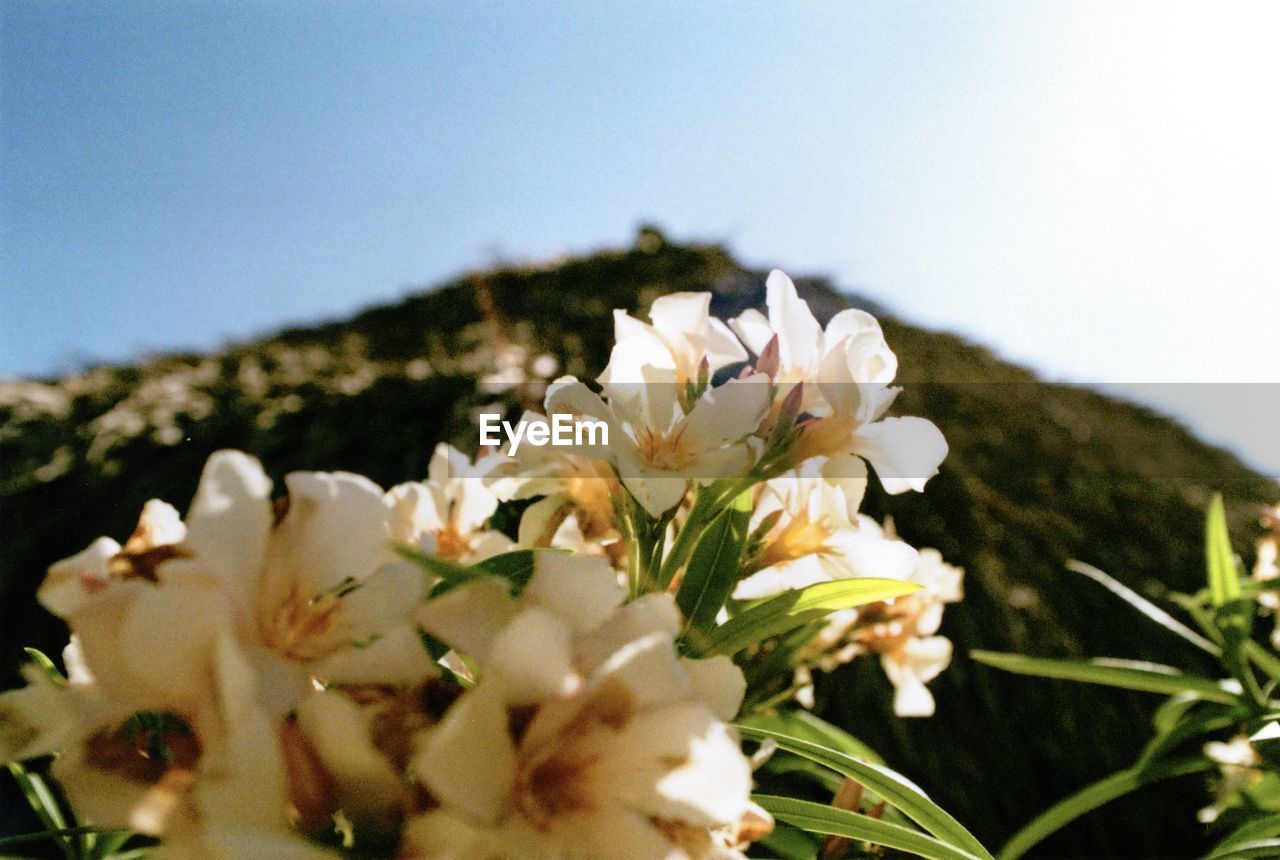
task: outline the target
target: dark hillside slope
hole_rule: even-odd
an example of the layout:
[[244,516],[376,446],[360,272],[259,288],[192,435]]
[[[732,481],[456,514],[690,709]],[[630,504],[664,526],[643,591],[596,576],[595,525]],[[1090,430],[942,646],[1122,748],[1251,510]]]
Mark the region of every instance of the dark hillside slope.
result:
[[[1146,594],[1196,587],[1201,568],[1201,510],[1214,488],[1226,492],[1240,549],[1248,547],[1256,505],[1276,500],[1277,486],[1165,418],[1082,389],[1049,385],[958,338],[881,317],[909,384],[896,409],[933,418],[949,439],[952,453],[926,493],[890,498],[873,491],[866,506],[877,516],[890,515],[912,543],[934,546],[968,571],[966,602],[950,609],[943,630],[958,647],[955,665],[933,685],[940,712],[931,720],[902,721],[888,713],[889,691],[876,666],[863,660],[819,682],[824,712],[873,744],[994,847],[1043,807],[1086,782],[1130,762],[1146,735],[1153,698],[1012,677],[973,664],[963,656],[970,648],[1010,649],[1045,655],[1112,655],[1194,664],[1196,654],[1061,566],[1071,556],[1097,564]],[[260,457],[276,478],[293,469],[351,469],[386,484],[424,475],[431,447],[441,439],[475,450],[474,410],[503,397],[481,390],[500,357],[554,355],[561,371],[592,377],[604,366],[612,336],[610,308],[642,309],[656,296],[674,290],[714,290],[717,312],[726,316],[763,300],[762,273],[744,271],[721,248],[674,245],[649,232],[634,247],[537,268],[514,268],[473,276],[343,322],[294,330],[212,355],[173,355],[53,381],[0,384],[0,641],[6,666],[15,666],[23,644],[56,651],[66,634],[31,598],[46,566],[103,534],[126,537],[143,502],[156,495],[185,506],[210,451],[238,446]],[[1149,791],[1092,817],[1047,846],[1053,856],[1189,856],[1198,846],[1194,810],[1205,802],[1204,786],[1194,778]],[[846,306],[846,300],[824,280],[800,281],[820,317]]]

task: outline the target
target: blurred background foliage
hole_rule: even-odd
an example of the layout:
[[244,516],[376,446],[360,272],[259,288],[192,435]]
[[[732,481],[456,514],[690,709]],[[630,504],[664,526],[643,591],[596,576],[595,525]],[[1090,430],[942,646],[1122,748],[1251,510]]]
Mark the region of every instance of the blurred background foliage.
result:
[[[940,426],[952,453],[925,493],[889,497],[873,487],[864,508],[875,517],[891,516],[905,540],[934,548],[967,571],[965,602],[948,609],[942,632],[956,642],[956,662],[934,684],[938,715],[925,721],[894,718],[890,690],[874,660],[864,659],[818,680],[818,710],[872,745],[993,847],[1033,815],[1080,786],[1129,764],[1147,735],[1153,696],[1011,676],[973,663],[964,656],[971,647],[1054,656],[1123,656],[1197,667],[1198,652],[1161,633],[1099,587],[1063,570],[1067,558],[1085,559],[1150,597],[1198,588],[1202,574],[1202,512],[1213,490],[1224,491],[1238,550],[1252,545],[1257,507],[1280,496],[1275,484],[1156,413],[1076,387],[1051,385],[954,335],[921,329],[841,292],[823,278],[798,278],[798,287],[821,320],[852,303],[878,314],[908,384],[894,412],[927,416]],[[643,228],[633,246],[540,266],[514,266],[472,275],[347,320],[290,330],[210,355],[162,355],[122,367],[96,367],[63,379],[0,383],[0,645],[10,687],[25,644],[58,654],[67,632],[33,600],[46,567],[101,535],[126,538],[144,501],[155,496],[185,506],[209,452],[231,446],[257,455],[276,479],[296,469],[357,470],[386,485],[424,476],[431,449],[442,439],[474,453],[477,411],[496,403],[537,402],[538,382],[514,383],[535,366],[592,378],[604,366],[612,340],[611,308],[643,311],[656,296],[680,290],[712,290],[714,312],[725,318],[764,301],[764,273],[745,270],[721,247],[673,243],[653,228]],[[1194,814],[1205,800],[1203,780],[1193,777],[1150,789],[1086,818],[1042,846],[1045,856],[1186,856],[1204,845]]]

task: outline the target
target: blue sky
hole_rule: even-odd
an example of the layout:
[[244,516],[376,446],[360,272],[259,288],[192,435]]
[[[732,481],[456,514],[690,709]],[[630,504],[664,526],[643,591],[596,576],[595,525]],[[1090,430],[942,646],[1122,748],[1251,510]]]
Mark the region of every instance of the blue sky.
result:
[[[0,21],[0,375],[49,373],[91,359],[123,360],[147,350],[210,347],[293,323],[334,316],[499,259],[535,259],[629,241],[638,221],[653,220],[677,237],[723,240],[751,263],[829,274],[923,324],[961,331],[1057,379],[1124,386],[1141,382],[1279,382],[1280,120],[1272,104],[1280,69],[1280,7],[1263,4],[1093,3],[317,3],[60,3],[7,0]],[[1280,404],[1269,385],[1249,387],[1251,414],[1180,385],[1131,389],[1280,473]]]

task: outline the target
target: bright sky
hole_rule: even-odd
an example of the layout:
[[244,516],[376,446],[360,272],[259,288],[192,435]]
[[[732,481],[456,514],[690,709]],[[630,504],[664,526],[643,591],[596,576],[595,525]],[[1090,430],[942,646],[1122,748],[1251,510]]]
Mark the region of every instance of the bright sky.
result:
[[[122,360],[146,350],[212,346],[293,323],[335,316],[499,258],[536,258],[629,241],[638,222],[652,219],[678,238],[722,239],[751,263],[828,274],[918,322],[962,332],[1056,379],[1122,385],[1139,382],[1280,382],[1277,329],[1280,324],[1280,4],[1139,2],[813,3],[112,3],[6,0],[0,20],[0,200],[0,375],[49,373],[94,358]],[[1280,474],[1280,386],[1240,386],[1255,413],[1246,419],[1214,386],[1147,386],[1132,390]]]

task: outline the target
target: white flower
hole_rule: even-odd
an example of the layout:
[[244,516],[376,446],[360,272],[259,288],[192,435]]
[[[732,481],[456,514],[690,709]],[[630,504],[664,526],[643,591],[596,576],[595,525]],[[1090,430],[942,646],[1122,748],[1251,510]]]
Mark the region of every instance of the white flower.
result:
[[545,858],[732,856],[724,846],[749,808],[750,768],[725,722],[737,710],[746,684],[727,657],[706,661],[678,660],[673,644],[681,621],[670,595],[651,595],[621,607],[626,591],[604,561],[540,552],[533,578],[518,598],[510,597],[503,582],[488,580],[468,584],[426,604],[419,617],[428,631],[475,658],[483,669],[480,682],[460,698],[425,741],[411,768],[440,805],[408,824],[402,851],[415,856]]
[[[104,537],[78,555],[52,566],[39,595],[47,607],[68,622],[78,647],[69,664],[79,667],[66,693],[91,702],[54,772],[76,804],[103,818],[98,823],[166,833],[166,841],[205,852],[222,826],[288,835],[286,812],[289,789],[282,745],[283,716],[294,707],[306,714],[314,683],[415,685],[439,671],[418,641],[412,617],[426,590],[422,573],[391,552],[390,499],[366,479],[350,474],[297,473],[287,476],[287,506],[278,510],[270,498],[270,482],[255,459],[225,450],[208,461],[185,523],[163,502],[148,503],[133,537],[122,547]],[[139,768],[141,756],[121,727],[126,716],[142,710],[176,715],[188,726],[194,753],[176,774]]]
[[921,491],[947,454],[946,442],[932,422],[914,417],[882,418],[900,389],[887,387],[896,374],[897,361],[875,319],[865,312],[849,309],[834,315],[824,331],[787,276],[776,270],[770,274],[767,285],[768,318],[752,308],[730,323],[763,364],[773,364],[773,351],[778,368],[771,373],[778,385],[779,402],[797,385],[803,384],[800,411],[815,416],[806,423],[793,462],[819,456],[827,458],[823,476],[845,489],[851,517],[855,514],[865,488],[866,470],[862,460],[871,463],[887,492]]
[[651,326],[618,309],[614,311],[615,343],[609,364],[597,380],[604,386],[645,382],[640,369],[647,366],[673,371],[677,384],[696,382],[701,374],[707,378],[723,367],[747,359],[747,353],[723,321],[710,316],[711,293],[671,293],[655,300],[650,309]]
[[963,571],[943,561],[936,549],[915,550],[863,515],[849,521],[841,490],[818,479],[803,476],[821,472],[821,464],[807,464],[806,468],[765,483],[752,525],[776,516],[753,563],[764,567],[740,582],[733,594],[737,600],[753,600],[821,582],[854,577],[881,577],[915,582],[924,587],[920,591],[884,602],[833,613],[821,631],[802,649],[797,679],[802,690],[807,689],[809,665],[829,670],[862,654],[879,652],[884,671],[895,688],[894,709],[899,716],[928,716],[934,712],[934,700],[925,685],[949,665],[952,652],[950,640],[935,635],[940,627],[944,604],[960,601]]
[[770,273],[766,286],[767,317],[754,309],[748,309],[729,324],[756,356],[765,356],[775,338],[777,369],[773,375],[782,387],[778,397],[784,397],[795,384],[806,383],[803,411],[818,415],[828,414],[832,406],[823,399],[830,393],[847,403],[850,393],[839,393],[839,386],[847,383],[881,386],[892,381],[897,371],[897,359],[885,342],[879,324],[870,314],[852,308],[835,314],[824,331],[805,302],[800,299],[793,282],[781,271],[775,270]]
[[1238,794],[1263,778],[1263,774],[1259,767],[1262,763],[1262,759],[1246,735],[1240,734],[1227,742],[1213,741],[1206,743],[1203,748],[1204,755],[1219,764],[1220,772],[1214,787],[1214,802],[1198,811],[1197,818],[1203,824],[1213,824],[1225,810],[1238,801]]
[[[1280,578],[1280,539],[1275,532],[1266,535],[1257,542],[1255,563],[1252,573],[1253,581],[1261,583],[1271,583]],[[1273,649],[1280,650],[1280,591],[1265,588],[1258,593],[1257,600],[1260,606],[1265,610],[1277,616],[1270,638]],[[1264,515],[1264,522],[1280,522],[1269,509]]]
[[686,413],[679,403],[679,388],[674,370],[646,366],[641,369],[646,383],[623,390],[616,384],[606,389],[609,405],[578,380],[568,376],[554,382],[547,395],[548,413],[564,413],[608,422],[610,447],[598,453],[614,465],[623,484],[650,514],[657,517],[676,506],[683,499],[690,481],[700,484],[747,474],[756,456],[745,440],[758,429],[768,409],[771,389],[762,373],[706,389]]
[[415,545],[429,554],[464,562],[472,563],[509,550],[513,543],[500,533],[487,529],[486,522],[497,508],[498,498],[484,485],[487,473],[499,460],[491,456],[473,464],[466,456],[449,445],[441,443],[436,448],[429,464],[427,481],[402,483],[388,492],[392,500],[392,531],[398,541]]
[[878,527],[860,528],[863,517],[849,518],[847,500],[842,489],[819,478],[821,463],[811,461],[798,470],[766,482],[760,488],[751,523],[753,532],[767,519],[774,520],[755,558],[748,563],[757,571],[738,584],[733,595],[738,600],[755,600],[817,583],[859,576],[908,579],[918,564],[917,551],[901,541],[887,539]]
[[[950,664],[953,644],[945,637],[936,635],[941,623],[944,605],[962,600],[962,570],[945,562],[936,550],[927,548],[919,551],[918,564],[907,580],[924,586],[921,590],[890,601],[860,608],[858,620],[859,629],[852,635],[857,648],[881,654],[881,665],[895,689],[894,711],[899,716],[932,716],[936,705],[925,684],[937,676]],[[879,529],[873,521],[867,520],[868,529]]]

